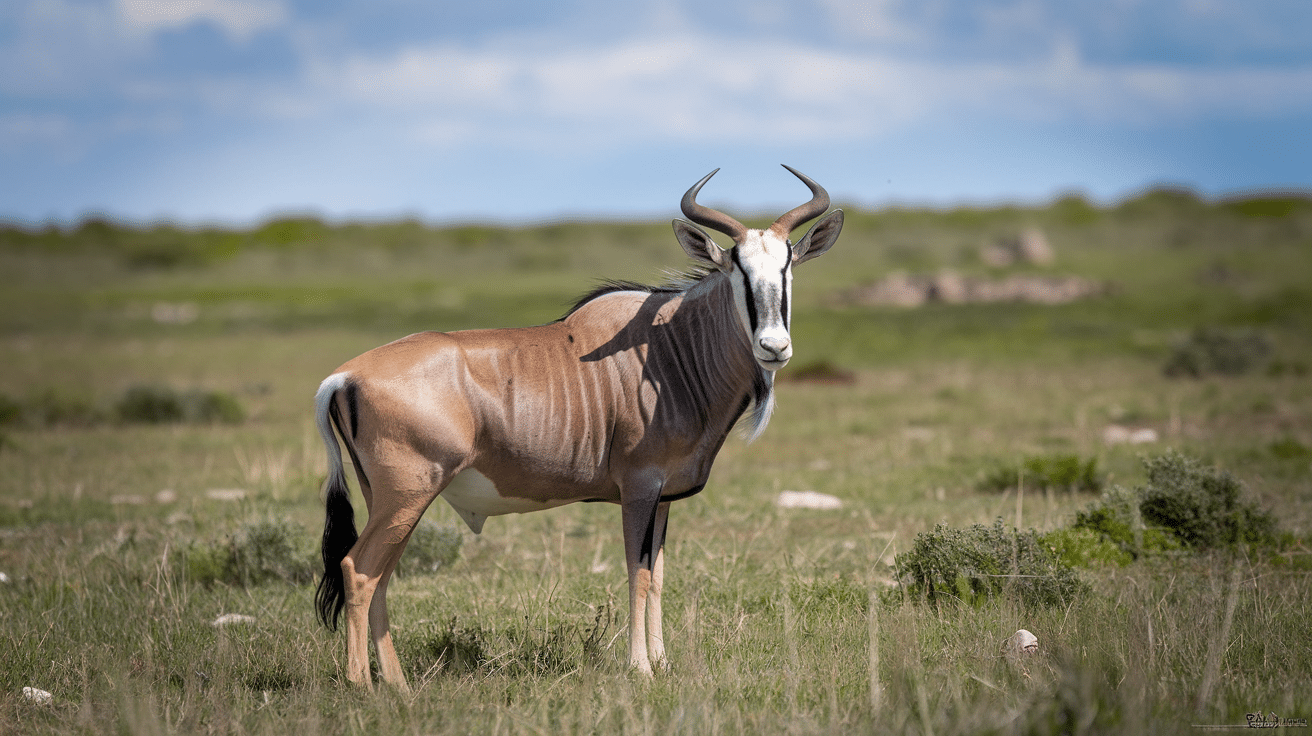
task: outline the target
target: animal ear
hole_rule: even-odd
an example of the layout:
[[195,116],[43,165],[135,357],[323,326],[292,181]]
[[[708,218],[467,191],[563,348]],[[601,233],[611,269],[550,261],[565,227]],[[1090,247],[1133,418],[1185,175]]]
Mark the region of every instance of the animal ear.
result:
[[703,265],[725,271],[731,268],[732,261],[727,252],[715,243],[707,233],[691,223],[676,218],[672,223],[677,240],[688,255]]
[[823,254],[835,243],[842,229],[844,218],[843,210],[834,210],[816,222],[806,234],[792,249],[794,263],[801,263]]

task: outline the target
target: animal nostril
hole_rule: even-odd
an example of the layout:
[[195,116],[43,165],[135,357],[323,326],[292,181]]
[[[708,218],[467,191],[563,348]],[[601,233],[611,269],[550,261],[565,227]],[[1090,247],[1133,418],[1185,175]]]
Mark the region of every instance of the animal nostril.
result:
[[790,342],[788,339],[775,337],[760,338],[759,343],[762,348],[774,354],[779,354],[785,351],[789,348]]

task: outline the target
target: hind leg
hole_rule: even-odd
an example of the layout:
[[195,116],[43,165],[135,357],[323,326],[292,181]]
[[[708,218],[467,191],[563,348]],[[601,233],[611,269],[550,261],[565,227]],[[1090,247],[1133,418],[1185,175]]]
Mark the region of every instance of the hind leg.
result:
[[401,542],[395,558],[381,578],[373,596],[369,611],[369,626],[378,662],[379,674],[383,681],[408,693],[409,688],[390,634],[390,625],[386,601],[386,592],[390,578],[409,538],[407,534],[407,539]]
[[[394,491],[383,493],[384,485],[375,472],[369,519],[357,542],[342,561],[346,596],[345,614],[348,649],[347,677],[351,682],[370,685],[368,642],[371,637],[378,657],[380,675],[384,681],[402,690],[409,690],[392,641],[386,603],[387,585],[414,527],[445,484],[441,482],[423,491]],[[414,474],[407,474],[413,483]]]

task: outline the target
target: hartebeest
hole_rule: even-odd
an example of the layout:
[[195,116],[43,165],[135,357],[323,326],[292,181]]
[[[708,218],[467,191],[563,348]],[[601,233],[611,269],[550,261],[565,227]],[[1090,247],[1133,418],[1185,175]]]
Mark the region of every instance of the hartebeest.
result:
[[[645,672],[666,664],[661,621],[663,550],[669,504],[702,491],[713,461],[733,424],[752,406],[746,433],[751,440],[764,429],[773,408],[773,374],[791,358],[790,300],[793,265],[821,255],[835,243],[844,221],[841,209],[821,218],[796,245],[788,239],[793,228],[826,212],[830,199],[822,187],[789,167],[811,189],[811,200],[779,217],[767,230],[749,229],[731,217],[696,203],[696,196],[715,171],[687,190],[680,207],[689,220],[729,235],[736,245],[725,251],[703,230],[683,219],[672,222],[678,242],[697,264],[692,273],[662,287],[611,281],[585,297],[557,322],[536,327],[419,333],[374,349],[344,364],[323,382],[316,396],[316,421],[330,458],[322,552],[325,568],[316,599],[320,619],[333,630],[345,608],[349,680],[369,684],[367,631],[371,632],[382,679],[401,688],[407,687],[390,635],[385,595],[389,579],[418,520],[440,494],[478,534],[488,516],[534,511],[585,500],[620,504],[629,584],[629,665]],[[335,426],[351,458],[370,517],[357,537]],[[481,473],[491,483],[448,485],[461,473]]]

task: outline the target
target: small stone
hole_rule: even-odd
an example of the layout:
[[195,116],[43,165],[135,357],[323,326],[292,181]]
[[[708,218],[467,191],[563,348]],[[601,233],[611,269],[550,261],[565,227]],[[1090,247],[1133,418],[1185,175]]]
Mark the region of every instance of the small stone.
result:
[[23,697],[28,700],[41,705],[50,704],[53,700],[53,695],[47,691],[29,686],[25,686],[22,690]]
[[1158,442],[1159,436],[1156,430],[1149,428],[1141,428],[1135,429],[1113,424],[1106,427],[1102,434],[1104,443],[1108,445],[1129,444],[1135,445],[1140,444],[1149,444]]
[[1108,426],[1103,430],[1102,435],[1103,442],[1108,445],[1126,444],[1129,440],[1130,430],[1124,427],[1114,424]]
[[252,616],[243,614],[231,613],[219,615],[212,623],[213,626],[221,628],[231,625],[237,625],[252,624],[257,620]]
[[831,495],[812,491],[782,491],[776,499],[776,505],[781,508],[798,508],[828,510],[839,509],[843,506],[841,499]]
[[1129,444],[1145,444],[1156,443],[1158,440],[1158,433],[1154,430],[1150,428],[1133,430],[1130,434],[1128,440]]
[[1015,655],[1032,654],[1038,651],[1038,640],[1036,636],[1028,630],[1020,629],[1008,639],[1010,653]]

